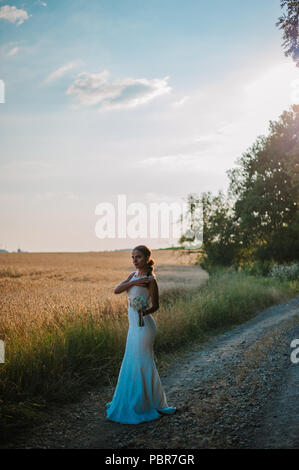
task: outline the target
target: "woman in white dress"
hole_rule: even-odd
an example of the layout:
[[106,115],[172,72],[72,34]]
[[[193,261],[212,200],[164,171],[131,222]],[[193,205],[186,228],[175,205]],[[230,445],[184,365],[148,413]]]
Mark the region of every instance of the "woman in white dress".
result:
[[[139,245],[132,250],[132,260],[137,270],[131,273],[126,280],[121,283],[115,288],[114,293],[119,294],[127,290],[129,302],[128,310],[129,326],[125,351],[112,401],[106,404],[106,415],[109,420],[121,423],[134,424],[154,420],[165,414],[174,414],[177,409],[173,406],[169,407],[167,401],[154,360],[153,346],[156,333],[156,322],[151,314],[159,309],[159,295],[156,277],[152,274],[154,262],[151,258],[151,250],[144,245]],[[143,296],[147,300],[151,299],[152,306],[143,311],[138,311],[130,305],[132,299],[137,296]]]

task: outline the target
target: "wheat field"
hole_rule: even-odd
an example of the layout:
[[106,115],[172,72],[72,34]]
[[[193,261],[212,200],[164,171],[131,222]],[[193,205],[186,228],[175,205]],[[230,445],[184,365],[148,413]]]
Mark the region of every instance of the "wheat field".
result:
[[[4,428],[10,427],[14,416],[26,415],[28,406],[33,407],[56,401],[68,402],[81,394],[85,387],[113,382],[117,377],[125,346],[128,327],[127,307],[128,303],[126,292],[115,296],[114,288],[134,270],[130,251],[114,252],[60,253],[0,253],[0,338],[5,342],[5,361],[0,368],[0,432],[2,419]],[[155,340],[155,354],[167,363],[167,355],[178,352],[179,348],[204,339],[206,334],[245,321],[261,309],[296,295],[299,288],[297,282],[250,276],[243,272],[224,269],[210,276],[196,264],[198,254],[173,250],[152,250],[152,256],[156,264],[155,272],[160,292],[160,308],[154,315],[157,322],[157,336]]]
[[[113,294],[115,286],[127,278],[129,273],[135,270],[132,263],[130,251],[113,252],[59,253],[0,253],[0,338],[5,344],[5,363],[0,366],[0,422],[1,420],[1,403],[5,403],[6,409],[12,403],[19,409],[18,403],[30,400],[68,400],[81,390],[83,382],[95,380],[99,383],[109,380],[118,369],[125,345],[128,323],[127,311],[128,303],[126,292],[118,295]],[[161,303],[160,307],[162,323],[161,333],[166,329],[167,318],[163,315],[168,303],[180,298],[202,285],[209,278],[208,274],[195,264],[197,254],[187,255],[174,250],[152,250],[152,256],[156,264],[156,274],[159,288]],[[178,335],[183,308],[176,320],[177,324],[170,317],[172,328],[168,327],[170,340],[174,329]],[[9,411],[9,416],[15,414]]]
[[[14,330],[25,336],[31,330],[54,323],[59,325],[66,315],[69,321],[74,317],[83,317],[87,313],[94,316],[98,319],[109,314],[120,316],[125,315],[127,311],[127,298],[126,293],[118,295],[113,294],[115,286],[124,280],[135,268],[131,262],[131,251],[117,251],[113,252],[55,253],[0,253],[0,338],[5,339],[6,334]],[[174,250],[152,250],[152,256],[156,265],[155,269],[161,297],[166,293],[178,289],[194,288],[200,285],[208,278],[208,274],[195,265],[197,253],[189,254]]]

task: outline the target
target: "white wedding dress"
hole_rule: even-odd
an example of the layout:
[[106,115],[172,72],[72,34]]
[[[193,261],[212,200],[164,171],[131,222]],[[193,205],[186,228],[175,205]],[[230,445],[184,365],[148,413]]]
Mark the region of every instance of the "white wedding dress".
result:
[[[155,420],[164,414],[174,414],[177,409],[173,406],[169,407],[166,398],[155,363],[154,358],[153,346],[156,333],[156,322],[151,314],[144,316],[144,326],[139,328],[138,321],[138,312],[131,307],[129,302],[128,308],[129,328],[127,336],[126,347],[117,382],[112,401],[106,404],[106,414],[108,419],[119,423],[136,424],[147,421]],[[139,295],[149,298],[149,288],[140,286],[132,286],[127,291],[129,300]],[[136,271],[131,280],[146,276],[138,276]]]

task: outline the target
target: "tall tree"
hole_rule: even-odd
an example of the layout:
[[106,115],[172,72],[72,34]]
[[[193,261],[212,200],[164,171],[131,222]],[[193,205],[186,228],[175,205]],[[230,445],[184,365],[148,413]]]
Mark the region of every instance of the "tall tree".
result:
[[298,230],[299,216],[298,212],[299,174],[299,105],[293,105],[290,111],[285,111],[276,122],[270,121],[270,132],[267,137],[259,136],[254,144],[238,161],[239,166],[228,172],[230,179],[230,190],[236,199],[234,207],[235,219],[239,226],[239,233],[242,237],[243,246],[254,257],[261,259],[272,259],[281,262],[299,259],[299,235]]
[[201,201],[199,196],[194,193],[190,193],[187,197],[186,204],[187,202],[187,213],[180,216],[179,222],[183,222],[183,218],[186,220],[189,227],[185,233],[181,237],[179,241],[180,245],[186,242],[186,241],[193,242],[200,231],[200,217],[198,213],[198,209],[200,208],[200,203]]
[[281,0],[281,8],[286,10],[280,18],[276,24],[279,28],[283,30],[283,39],[284,41],[282,45],[286,56],[292,56],[293,60],[296,62],[296,66],[299,67],[299,46],[298,29],[299,7],[299,0]]
[[202,193],[201,201],[204,211],[203,245],[203,249],[206,254],[206,259],[202,264],[204,268],[209,268],[214,265],[228,266],[239,261],[237,251],[239,247],[238,242],[238,226],[234,219],[232,204],[230,198],[224,195],[223,191],[219,190],[217,196],[212,196],[211,192]]

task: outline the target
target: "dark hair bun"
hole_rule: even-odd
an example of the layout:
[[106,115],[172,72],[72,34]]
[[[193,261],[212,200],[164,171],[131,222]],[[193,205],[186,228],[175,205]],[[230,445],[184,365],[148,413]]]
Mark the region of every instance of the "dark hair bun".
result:
[[147,276],[151,275],[153,271],[153,266],[155,263],[153,259],[150,259],[147,263]]

